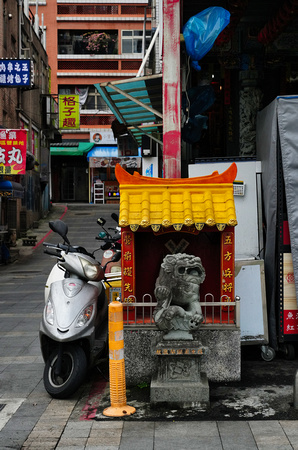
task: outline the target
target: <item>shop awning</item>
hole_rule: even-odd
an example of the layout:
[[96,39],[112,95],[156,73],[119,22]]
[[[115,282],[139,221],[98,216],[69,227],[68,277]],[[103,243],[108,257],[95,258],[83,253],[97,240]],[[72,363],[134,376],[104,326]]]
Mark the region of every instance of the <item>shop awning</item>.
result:
[[114,146],[114,147],[95,146],[88,152],[87,156],[87,160],[89,160],[90,157],[118,157],[118,147]]
[[24,187],[19,183],[12,181],[7,180],[4,180],[0,181],[0,197],[17,198],[23,198],[24,196]]
[[237,165],[233,163],[230,168],[221,174],[215,172],[209,176],[180,179],[166,179],[145,177],[137,173],[131,175],[118,165],[116,166],[115,173],[120,186],[120,203],[119,226],[124,227],[129,226],[133,232],[140,227],[150,227],[156,232],[162,227],[172,227],[179,232],[183,226],[196,228],[201,231],[205,225],[215,226],[221,231],[227,226],[235,226],[237,223],[233,193],[233,182],[237,173]]
[[82,156],[89,152],[93,147],[95,143],[83,142],[79,142],[78,144],[71,146],[56,146],[50,147],[50,152],[51,156]]
[[147,135],[157,142],[162,144],[162,74],[155,75],[95,84],[95,86],[113,112],[119,122],[125,124],[128,130],[133,136],[139,145],[141,145],[142,139],[142,135]]

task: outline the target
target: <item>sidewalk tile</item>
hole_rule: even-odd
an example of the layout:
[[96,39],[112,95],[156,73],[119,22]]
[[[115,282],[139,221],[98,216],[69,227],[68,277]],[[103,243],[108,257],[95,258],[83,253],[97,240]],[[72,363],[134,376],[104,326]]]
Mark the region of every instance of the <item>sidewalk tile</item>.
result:
[[269,421],[250,421],[249,424],[258,448],[260,450],[292,450],[292,447],[282,427],[278,421]]
[[235,450],[255,450],[258,448],[255,442],[254,437],[248,423],[247,422],[231,421],[218,422],[218,427],[220,436],[222,443],[224,449]]

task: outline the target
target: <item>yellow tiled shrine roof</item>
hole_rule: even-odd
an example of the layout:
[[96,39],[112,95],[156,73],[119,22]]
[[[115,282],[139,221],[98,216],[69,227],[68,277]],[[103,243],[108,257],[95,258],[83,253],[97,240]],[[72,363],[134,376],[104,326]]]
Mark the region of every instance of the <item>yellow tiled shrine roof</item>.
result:
[[208,176],[183,179],[165,179],[145,177],[135,172],[132,176],[119,165],[116,165],[116,176],[120,186],[120,203],[119,224],[122,228],[129,226],[134,232],[140,227],[147,227],[151,226],[154,231],[158,231],[161,226],[166,227],[173,226],[175,230],[180,231],[183,225],[188,226],[194,225],[200,231],[205,225],[216,226],[221,231],[227,226],[236,226],[237,222],[233,194],[233,185],[237,172],[237,167],[234,162],[222,175],[215,172]]

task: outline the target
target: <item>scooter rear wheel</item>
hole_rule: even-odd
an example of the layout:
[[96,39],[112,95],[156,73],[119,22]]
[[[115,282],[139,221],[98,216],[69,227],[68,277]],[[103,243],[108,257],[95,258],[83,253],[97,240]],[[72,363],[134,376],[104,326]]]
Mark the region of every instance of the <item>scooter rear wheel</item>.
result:
[[68,344],[63,348],[61,369],[59,374],[55,374],[55,367],[57,366],[58,354],[58,349],[54,350],[47,361],[45,366],[43,379],[46,391],[54,398],[61,399],[69,398],[79,387],[82,383],[86,375],[87,369],[87,361],[85,353],[81,347]]

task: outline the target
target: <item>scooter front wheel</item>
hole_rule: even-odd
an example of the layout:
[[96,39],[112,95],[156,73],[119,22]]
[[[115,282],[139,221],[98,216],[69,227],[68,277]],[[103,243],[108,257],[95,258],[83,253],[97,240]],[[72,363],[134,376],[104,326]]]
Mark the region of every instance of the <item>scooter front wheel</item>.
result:
[[61,399],[69,398],[79,387],[82,383],[86,375],[87,369],[87,359],[85,353],[81,347],[68,344],[63,347],[62,354],[62,360],[59,366],[59,373],[57,373],[58,359],[58,349],[54,350],[46,362],[43,379],[46,391],[54,398]]

